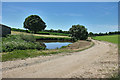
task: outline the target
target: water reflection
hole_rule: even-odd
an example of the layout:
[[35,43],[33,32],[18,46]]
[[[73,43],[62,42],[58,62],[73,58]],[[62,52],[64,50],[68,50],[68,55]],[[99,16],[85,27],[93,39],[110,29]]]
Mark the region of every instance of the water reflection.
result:
[[46,40],[42,41],[44,40],[38,40],[45,43],[43,44],[45,44],[47,49],[52,49],[61,48],[62,46],[66,46],[70,44],[72,44],[72,42],[70,41],[60,41],[56,40],[58,41],[54,40]]
[[66,45],[71,44],[71,42],[52,42],[46,43],[44,42],[46,46],[47,49],[52,49],[61,48],[63,46],[68,46]]

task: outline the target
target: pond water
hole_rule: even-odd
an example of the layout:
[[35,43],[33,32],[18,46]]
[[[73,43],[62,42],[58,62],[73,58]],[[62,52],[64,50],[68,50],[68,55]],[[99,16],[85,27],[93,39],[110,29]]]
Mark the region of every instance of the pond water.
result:
[[[69,41],[54,41],[52,40],[50,41],[50,40],[48,41],[48,40],[47,41],[42,41],[42,42],[44,42],[45,45],[45,44],[47,49],[56,49],[56,48],[61,48],[62,46],[66,46],[73,43]],[[41,40],[40,40],[41,41]]]
[[71,42],[50,42],[48,43],[44,42],[46,46],[47,49],[52,49],[61,48],[63,46],[68,46],[66,45],[71,44]]

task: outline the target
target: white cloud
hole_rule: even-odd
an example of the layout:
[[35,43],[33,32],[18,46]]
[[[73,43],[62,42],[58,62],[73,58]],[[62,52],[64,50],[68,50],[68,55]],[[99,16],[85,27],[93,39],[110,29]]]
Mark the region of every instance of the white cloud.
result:
[[110,29],[108,28],[113,29],[118,29],[118,25],[114,25],[107,24],[103,25],[93,25],[97,27],[102,27],[106,28]]
[[87,28],[89,32],[95,32],[93,33],[102,32],[107,32],[114,31],[118,31],[118,28],[120,30],[118,27],[118,25],[114,25],[106,24],[101,25],[103,24],[100,25],[94,24],[93,24],[86,25]]

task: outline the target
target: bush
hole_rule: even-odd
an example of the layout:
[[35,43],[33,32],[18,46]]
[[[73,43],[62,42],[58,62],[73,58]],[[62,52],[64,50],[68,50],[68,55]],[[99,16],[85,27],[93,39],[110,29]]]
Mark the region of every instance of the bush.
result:
[[36,40],[33,35],[26,35],[22,34],[20,35],[21,39],[22,39],[28,42],[35,42]]
[[35,44],[37,45],[35,45],[36,49],[40,50],[41,49],[45,49],[46,47],[46,45],[44,43],[40,42],[36,42]]
[[45,49],[45,47],[46,47],[44,43],[40,42],[35,42],[35,38],[34,40],[33,36],[23,35],[13,35],[15,36],[11,35],[13,36],[8,36],[5,38],[3,38],[2,47],[2,51],[5,52],[9,52],[15,50],[20,50],[33,49],[42,50],[40,49]]
[[84,26],[80,25],[73,25],[72,28],[69,29],[70,34],[71,32],[71,38],[72,36],[74,40],[86,40],[88,38],[88,34],[87,30]]

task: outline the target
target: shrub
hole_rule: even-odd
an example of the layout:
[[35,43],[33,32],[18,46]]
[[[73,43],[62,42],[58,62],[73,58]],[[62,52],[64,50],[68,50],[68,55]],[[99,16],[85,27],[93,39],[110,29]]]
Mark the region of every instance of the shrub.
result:
[[40,42],[36,42],[35,44],[37,45],[35,45],[36,49],[40,50],[41,49],[45,49],[46,47],[46,45],[44,43]]
[[13,36],[8,36],[5,38],[3,38],[2,47],[2,51],[5,52],[9,52],[15,50],[20,50],[33,49],[39,49],[37,50],[45,49],[45,47],[46,47],[44,43],[40,42],[35,42],[35,39],[32,38],[32,36],[24,35],[11,35]]
[[88,34],[87,30],[84,26],[80,25],[73,25],[72,28],[69,29],[70,34],[71,32],[71,37],[73,37],[73,39],[78,40],[86,40],[88,38]]
[[26,35],[22,34],[20,35],[21,39],[22,39],[28,42],[35,42],[36,41],[33,35]]

